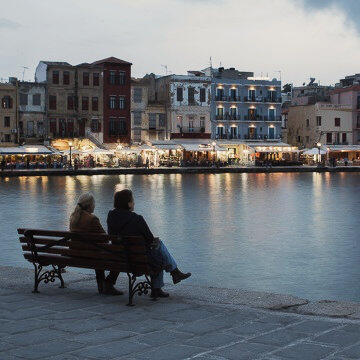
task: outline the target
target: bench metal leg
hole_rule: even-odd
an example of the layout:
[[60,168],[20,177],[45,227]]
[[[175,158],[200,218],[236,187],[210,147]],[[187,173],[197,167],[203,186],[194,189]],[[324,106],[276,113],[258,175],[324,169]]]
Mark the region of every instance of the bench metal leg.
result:
[[57,277],[60,280],[61,284],[60,288],[65,288],[65,284],[61,274],[61,269],[59,266],[51,265],[53,269],[54,270],[47,270],[42,272],[44,266],[33,263],[34,267],[34,288],[33,293],[39,293],[38,288],[39,285],[41,281],[44,281],[44,283],[54,282]]
[[140,296],[143,294],[148,294],[150,288],[151,289],[152,288],[152,284],[150,280],[146,274],[145,276],[146,280],[145,281],[141,281],[137,283],[136,282],[137,277],[134,275],[129,274],[131,273],[127,273],[129,282],[129,300],[127,306],[134,306],[133,301],[132,303],[133,297],[136,293]]

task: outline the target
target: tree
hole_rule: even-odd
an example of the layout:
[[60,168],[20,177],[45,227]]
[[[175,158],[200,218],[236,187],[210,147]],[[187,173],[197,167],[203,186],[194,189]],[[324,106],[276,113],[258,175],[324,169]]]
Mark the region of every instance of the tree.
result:
[[286,83],[288,84],[283,85],[283,89],[282,91],[283,93],[287,93],[291,92],[292,88],[292,84]]

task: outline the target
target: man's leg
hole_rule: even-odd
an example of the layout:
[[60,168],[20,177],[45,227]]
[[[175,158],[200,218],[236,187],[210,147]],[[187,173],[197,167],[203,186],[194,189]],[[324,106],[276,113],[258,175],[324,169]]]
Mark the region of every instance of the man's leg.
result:
[[174,271],[177,267],[176,261],[174,259],[162,241],[159,241],[159,245],[156,248],[152,249],[151,254],[157,265],[160,265],[166,272],[170,272]]

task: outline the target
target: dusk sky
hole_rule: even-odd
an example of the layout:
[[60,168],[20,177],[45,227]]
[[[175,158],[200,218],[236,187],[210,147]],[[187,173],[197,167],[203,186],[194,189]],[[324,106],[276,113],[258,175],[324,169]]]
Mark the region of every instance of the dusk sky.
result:
[[36,65],[41,60],[67,61],[72,64],[92,61],[111,56],[133,62],[132,75],[139,77],[151,72],[165,75],[164,64],[173,73],[182,74],[189,70],[208,68],[211,55],[213,66],[235,67],[240,70],[251,71],[271,77],[278,77],[281,69],[283,83],[291,82],[297,85],[307,81],[311,75],[324,84],[333,84],[346,75],[360,73],[360,26],[358,22],[360,11],[360,0],[354,0],[177,0],[105,0],[101,2],[92,0],[64,0],[60,1],[46,0],[0,0],[1,9],[0,20],[0,78],[6,79],[10,76],[22,77],[22,66],[27,66],[24,80],[33,80]]

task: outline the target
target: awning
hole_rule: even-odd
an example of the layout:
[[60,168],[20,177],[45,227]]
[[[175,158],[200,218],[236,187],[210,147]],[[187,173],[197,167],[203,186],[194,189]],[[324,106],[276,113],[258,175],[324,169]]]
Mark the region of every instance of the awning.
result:
[[[305,149],[303,152],[304,155],[318,155],[319,153],[319,149],[317,148],[314,148],[310,149]],[[325,155],[327,153],[326,150],[320,149],[320,153],[321,155]]]
[[181,145],[184,149],[186,151],[227,151],[227,149],[222,148],[217,145],[215,145],[215,147],[212,145],[207,144],[189,143],[182,143]]
[[332,152],[349,152],[360,151],[360,145],[328,145],[330,146],[326,146],[329,151]]
[[180,150],[181,148],[181,146],[177,144],[153,144],[154,147],[158,150]]
[[54,152],[45,146],[39,145],[29,146],[9,147],[1,147],[0,150],[0,154],[3,155],[50,155],[54,154]]

